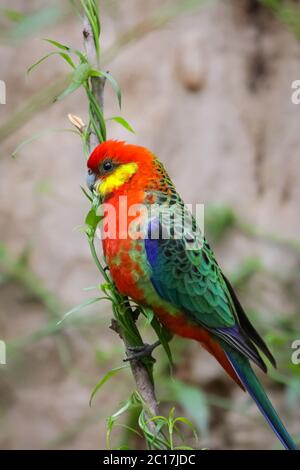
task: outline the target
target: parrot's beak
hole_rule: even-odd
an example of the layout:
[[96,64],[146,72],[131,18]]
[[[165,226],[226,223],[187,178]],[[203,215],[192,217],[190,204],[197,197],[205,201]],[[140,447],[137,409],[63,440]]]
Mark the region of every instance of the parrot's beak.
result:
[[93,192],[94,186],[97,180],[97,175],[93,172],[90,170],[89,169],[87,174],[86,181],[87,186],[91,192]]

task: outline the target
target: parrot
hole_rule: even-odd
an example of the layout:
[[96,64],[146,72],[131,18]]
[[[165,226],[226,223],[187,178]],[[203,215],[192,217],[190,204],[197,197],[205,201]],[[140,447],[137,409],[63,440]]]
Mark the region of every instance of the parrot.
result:
[[[297,450],[296,445],[276,412],[252,367],[251,362],[264,372],[268,372],[262,352],[275,368],[276,362],[268,347],[248,318],[233,288],[219,266],[209,244],[191,213],[185,206],[165,168],[156,155],[144,147],[117,140],[108,140],[95,147],[87,161],[87,186],[94,193],[98,195],[104,208],[102,244],[104,257],[112,278],[119,292],[138,304],[150,309],[170,334],[198,341],[219,363],[241,389],[248,392],[278,439],[287,450]],[[183,231],[180,225],[181,218],[177,216],[180,208],[187,222]]]

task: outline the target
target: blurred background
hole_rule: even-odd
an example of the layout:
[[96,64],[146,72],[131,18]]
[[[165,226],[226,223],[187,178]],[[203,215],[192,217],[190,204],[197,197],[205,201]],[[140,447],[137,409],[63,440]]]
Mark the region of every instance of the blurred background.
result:
[[[108,124],[109,136],[144,145],[153,150],[166,165],[179,191],[187,203],[206,203],[206,233],[221,265],[235,287],[251,319],[263,335],[278,361],[278,369],[261,378],[291,434],[300,438],[300,365],[291,364],[292,342],[300,337],[300,219],[299,215],[300,193],[300,106],[291,103],[292,82],[300,78],[300,6],[298,1],[264,0],[226,0],[222,1],[102,0],[102,63],[117,79],[123,94],[122,114],[132,125],[137,134],[130,134],[116,123]],[[80,139],[74,133],[57,131],[71,128],[66,115],[72,112],[87,121],[86,98],[81,90],[54,104],[53,99],[64,89],[69,69],[60,58],[53,56],[27,76],[27,67],[54,48],[40,38],[50,38],[76,48],[82,48],[82,22],[69,1],[1,0],[0,77],[6,84],[6,104],[0,104],[0,338],[7,344],[7,365],[0,365],[0,447],[6,449],[55,448],[78,449],[97,449],[106,447],[106,419],[115,413],[135,389],[129,370],[122,370],[103,385],[90,408],[88,402],[93,387],[106,372],[123,364],[124,352],[118,336],[109,329],[111,314],[109,303],[101,302],[74,313],[63,324],[56,323],[66,311],[96,295],[100,279],[90,255],[84,233],[80,230],[89,205],[79,187],[85,183],[85,165]],[[197,427],[200,439],[196,443],[188,433],[184,442],[197,448],[258,449],[278,447],[276,439],[249,398],[235,386],[211,357],[195,343],[174,339],[171,344],[176,365],[171,378],[167,359],[161,350],[156,350],[155,378],[158,397],[165,415],[174,405],[176,415],[189,417]],[[111,435],[112,447],[127,445],[131,448],[139,448],[144,444],[137,436],[116,424],[136,425],[137,411],[132,408],[117,421]],[[113,93],[108,85],[105,92],[105,117],[119,114]],[[151,340],[151,333],[143,320],[140,324],[144,338]],[[35,136],[39,137],[19,148],[15,158],[10,157],[19,144]]]

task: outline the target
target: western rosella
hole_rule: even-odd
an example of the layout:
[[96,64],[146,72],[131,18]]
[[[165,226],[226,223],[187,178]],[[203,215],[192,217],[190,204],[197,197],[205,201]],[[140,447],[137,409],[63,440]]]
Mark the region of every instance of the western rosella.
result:
[[[99,194],[104,205],[113,209],[105,211],[104,225],[110,225],[117,230],[108,229],[102,241],[105,259],[113,279],[120,292],[140,304],[150,307],[163,325],[174,334],[198,341],[214,356],[229,375],[241,388],[248,391],[272,429],[286,449],[296,449],[296,445],[284,426],[263,389],[250,364],[250,360],[266,373],[267,369],[259,350],[276,366],[275,360],[267,346],[247,317],[232,287],[220,268],[209,245],[192,217],[183,229],[179,225],[189,212],[184,208],[184,204],[162,164],[155,155],[145,148],[111,140],[98,145],[89,157],[87,183],[89,188]],[[179,209],[183,209],[184,217],[173,217]],[[126,209],[123,203],[126,197]]]

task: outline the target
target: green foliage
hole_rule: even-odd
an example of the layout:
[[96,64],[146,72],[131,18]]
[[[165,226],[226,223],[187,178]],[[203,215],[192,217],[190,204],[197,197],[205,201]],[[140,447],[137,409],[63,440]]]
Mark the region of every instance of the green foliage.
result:
[[112,120],[118,123],[122,126],[127,130],[130,132],[135,133],[134,129],[131,126],[123,117],[119,116],[115,116],[113,117],[108,119],[108,120]]
[[69,132],[77,134],[79,134],[80,133],[76,130],[72,129],[53,128],[49,128],[51,129],[46,129],[42,131],[36,133],[31,136],[30,138],[26,139],[19,144],[13,151],[11,155],[12,158],[16,158],[21,149],[32,142],[39,139],[45,135],[54,132],[54,133],[59,132]]
[[262,5],[270,9],[279,20],[283,23],[287,25],[290,30],[294,33],[298,40],[300,40],[300,11],[299,6],[295,5],[291,0],[258,0]]
[[109,72],[94,70],[96,69],[92,69],[90,73],[91,76],[98,77],[105,77],[110,83],[114,91],[118,101],[119,108],[121,109],[122,99],[121,91],[117,82],[116,81]]
[[[95,77],[107,80],[111,85],[115,93],[120,109],[122,100],[121,91],[117,82],[109,72],[96,69],[93,65],[89,63],[87,55],[76,49],[73,49],[53,39],[44,39],[50,44],[58,49],[47,54],[29,67],[27,72],[29,73],[44,61],[54,55],[59,55],[71,67],[72,71],[69,84],[54,100],[61,100],[82,87],[86,92],[89,104],[89,122],[85,130],[83,130],[82,137],[84,148],[93,131],[96,135],[100,143],[106,140],[106,125],[101,106],[94,92],[92,79]],[[100,25],[98,15],[97,1],[91,0],[86,1],[82,0],[81,2],[84,12],[90,23],[92,29],[95,42],[96,53],[99,59],[100,51],[99,39],[100,31]],[[118,116],[112,119],[124,127],[133,132],[132,126],[123,118]]]
[[[102,65],[110,60],[124,47],[128,44],[140,39],[152,31],[161,28],[182,14],[195,9],[206,2],[203,0],[181,0],[173,1],[163,5],[153,12],[150,16],[134,25],[129,29],[118,36],[115,41],[105,52],[101,52],[101,61]],[[69,83],[69,77],[61,73],[57,79],[34,94],[12,113],[0,127],[0,141],[5,139],[27,123],[43,108],[50,106],[58,95],[64,90]],[[70,0],[70,4],[77,11],[77,4],[75,0]],[[9,28],[8,32],[5,32],[5,36],[13,37],[11,29],[14,28]],[[34,29],[29,28],[28,35],[37,33]],[[64,15],[60,14],[59,20],[64,19]],[[43,28],[43,24],[39,21],[39,28]],[[60,44],[56,41],[53,41],[53,45]],[[107,0],[110,5],[112,0]],[[16,18],[19,12],[15,12]],[[24,16],[21,12],[19,16]],[[51,43],[52,39],[47,41]],[[82,12],[78,12],[81,16]]]
[[[113,449],[112,440],[112,432],[115,427],[121,427],[136,435],[141,439],[146,441],[148,449],[165,450],[192,450],[192,447],[185,445],[182,430],[182,426],[188,428],[192,433],[195,439],[198,440],[197,432],[192,422],[187,418],[179,416],[175,417],[175,409],[173,406],[170,410],[168,416],[159,415],[149,417],[149,409],[147,412],[147,406],[138,392],[134,392],[121,406],[114,414],[107,419],[107,449]],[[125,415],[137,410],[137,416],[138,430],[134,427],[120,423],[119,420]],[[123,444],[116,448],[120,450],[125,448],[129,449],[128,445],[124,446]]]
[[[145,418],[144,410],[141,412],[139,420],[139,425],[143,432],[150,448],[159,449],[180,450],[192,450],[191,447],[184,445],[175,445],[175,436],[177,435],[181,438],[180,428],[178,427],[179,423],[182,423],[192,430],[192,431],[196,440],[198,436],[195,427],[191,421],[184,417],[175,417],[175,408],[173,407],[170,411],[168,416],[154,416],[149,419]],[[148,422],[155,423],[155,430],[150,433]]]
[[107,372],[101,380],[97,383],[92,392],[91,395],[90,399],[89,404],[91,407],[93,399],[96,394],[105,383],[114,376],[121,370],[129,367],[129,364],[127,364],[116,368],[114,368]]
[[[166,354],[169,364],[172,369],[173,365],[173,359],[169,343],[172,338],[172,336],[170,332],[164,328],[154,315],[153,315],[150,323],[158,338]],[[144,313],[144,309],[142,309],[142,313]]]
[[108,297],[103,296],[101,297],[94,297],[87,300],[82,303],[81,304],[74,307],[63,315],[62,319],[56,324],[59,325],[64,321],[70,316],[81,311],[82,309],[95,303],[104,300],[110,300],[110,298]]
[[90,25],[92,29],[93,37],[95,45],[96,53],[99,58],[100,54],[100,49],[99,38],[101,30],[99,16],[99,9],[97,0],[80,0],[80,1],[84,14],[87,18]]

